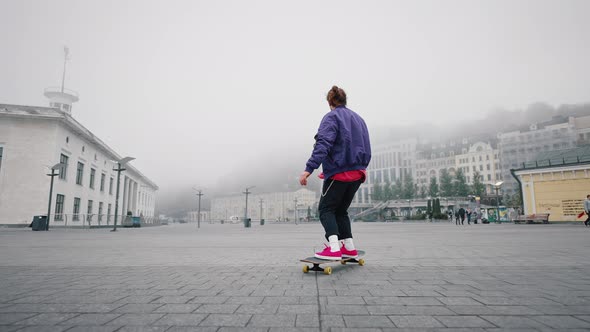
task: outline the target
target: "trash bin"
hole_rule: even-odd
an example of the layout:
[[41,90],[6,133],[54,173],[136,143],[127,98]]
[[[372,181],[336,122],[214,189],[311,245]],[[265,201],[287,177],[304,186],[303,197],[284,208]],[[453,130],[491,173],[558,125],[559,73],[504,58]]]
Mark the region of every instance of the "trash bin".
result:
[[132,227],[141,227],[141,217],[133,217],[131,218],[132,220]]
[[40,216],[34,216],[31,226],[33,231],[47,230],[47,216],[42,216],[44,215]]
[[245,218],[244,221],[244,226],[247,228],[251,227],[251,218]]
[[265,224],[265,219],[260,219],[260,224],[261,226]]

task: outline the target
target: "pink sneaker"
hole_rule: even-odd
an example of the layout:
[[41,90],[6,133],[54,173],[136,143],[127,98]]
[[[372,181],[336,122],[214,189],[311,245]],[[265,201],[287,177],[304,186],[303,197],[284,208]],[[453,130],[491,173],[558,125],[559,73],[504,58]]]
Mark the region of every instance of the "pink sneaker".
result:
[[320,259],[333,260],[340,260],[342,259],[342,255],[341,251],[332,252],[329,246],[325,244],[325,247],[323,251],[315,253],[315,257]]
[[354,250],[348,250],[345,246],[345,245],[342,241],[341,254],[342,252],[342,257],[347,258],[358,258],[358,253],[356,249]]

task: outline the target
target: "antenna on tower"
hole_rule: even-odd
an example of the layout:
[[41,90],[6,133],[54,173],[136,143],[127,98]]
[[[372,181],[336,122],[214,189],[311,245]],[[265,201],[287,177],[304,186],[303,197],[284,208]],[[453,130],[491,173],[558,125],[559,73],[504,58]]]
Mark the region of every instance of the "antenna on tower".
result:
[[66,46],[64,46],[64,62],[62,78],[61,90],[62,94],[64,92],[65,78],[66,72],[66,68],[67,60],[69,60],[69,48]]

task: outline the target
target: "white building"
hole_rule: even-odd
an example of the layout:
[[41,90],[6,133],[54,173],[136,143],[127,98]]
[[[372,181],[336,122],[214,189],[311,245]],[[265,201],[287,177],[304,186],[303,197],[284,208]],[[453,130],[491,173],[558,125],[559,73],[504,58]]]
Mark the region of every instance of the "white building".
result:
[[[188,222],[192,222],[197,223],[199,220],[199,211],[188,211],[187,214],[186,219]],[[211,221],[210,215],[211,217],[211,215],[210,211],[200,211],[200,221],[203,222],[207,222]]]
[[461,168],[468,184],[472,186],[475,173],[479,173],[481,183],[486,184],[486,193],[492,193],[492,186],[500,179],[501,173],[498,150],[493,148],[489,143],[479,141],[470,146],[467,152],[459,155],[455,155],[455,166],[457,170]]
[[371,193],[375,184],[394,183],[398,180],[403,180],[404,176],[409,175],[416,179],[416,153],[417,139],[407,139],[404,140],[378,145],[372,148],[372,158],[369,166],[367,170],[367,179],[360,187],[351,205],[353,207],[366,207],[372,205]]
[[[117,181],[117,173],[112,170],[117,167],[111,160],[120,160],[121,156],[114,151],[71,116],[71,106],[78,98],[74,93],[57,90],[46,90],[45,95],[50,98],[52,107],[41,107],[0,104],[0,224],[29,225],[34,215],[47,215],[50,186],[50,167],[61,162],[67,166],[54,179],[50,224],[58,224],[66,222],[70,225],[87,221],[104,224],[113,222]],[[126,171],[121,173],[118,215],[123,215],[129,212],[135,216],[154,217],[155,197],[158,186],[131,165],[125,165]]]
[[[281,192],[258,194],[250,194],[248,197],[248,218],[255,220],[263,218],[269,220],[289,220],[302,219],[306,218],[310,209],[313,217],[316,213],[317,207],[317,193],[304,188],[293,192]],[[246,195],[237,195],[235,196],[223,197],[213,199],[211,203],[211,217],[213,221],[223,220],[227,221],[231,217],[236,216],[241,219],[245,216]]]
[[498,146],[499,150],[502,173],[502,179],[504,183],[502,187],[503,192],[510,195],[517,193],[518,185],[512,176],[509,170],[522,168],[524,163],[531,160],[536,160],[536,156],[542,152],[552,151],[571,148],[575,147],[577,136],[577,131],[583,133],[582,128],[575,128],[575,118],[556,117],[552,120],[547,122],[536,124],[532,124],[526,128],[509,132],[499,133],[498,136],[499,142]]

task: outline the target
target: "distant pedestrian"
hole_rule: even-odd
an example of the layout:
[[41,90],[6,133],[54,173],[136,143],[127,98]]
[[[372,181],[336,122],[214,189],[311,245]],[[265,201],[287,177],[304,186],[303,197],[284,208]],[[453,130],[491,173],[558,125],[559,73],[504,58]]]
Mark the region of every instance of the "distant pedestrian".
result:
[[455,221],[456,225],[459,225],[460,218],[458,210],[456,211],[455,212]]
[[468,208],[466,215],[467,213],[467,217],[468,225],[470,225],[472,213],[473,212],[469,209]]
[[460,217],[461,225],[464,225],[464,222],[466,213],[465,209],[461,207],[458,211],[459,217]]
[[587,218],[584,223],[587,228],[590,224],[590,195],[587,195],[587,197],[585,201],[584,202],[584,209],[587,216]]

